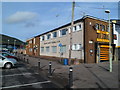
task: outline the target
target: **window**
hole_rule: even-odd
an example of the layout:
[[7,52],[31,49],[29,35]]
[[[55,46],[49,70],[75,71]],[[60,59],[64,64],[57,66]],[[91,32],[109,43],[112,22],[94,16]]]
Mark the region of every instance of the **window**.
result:
[[29,43],[32,43],[32,40],[30,40]]
[[60,36],[66,35],[67,33],[67,29],[64,29],[60,31]]
[[44,41],[45,39],[45,37],[43,35],[41,38],[41,41]]
[[82,28],[82,27],[80,23],[77,27],[77,31],[81,30]]
[[41,52],[44,52],[44,47],[41,47]]
[[52,52],[55,53],[57,52],[57,46],[52,46]]
[[46,52],[49,52],[49,48],[50,50],[49,46],[47,47],[46,48]]
[[107,24],[106,29],[107,33],[109,30],[109,26]]
[[31,49],[30,47],[29,52],[32,52],[32,48]]
[[81,44],[76,44],[72,45],[72,50],[80,50],[81,48]]
[[75,45],[72,45],[72,50],[76,50],[77,46],[77,44],[73,44]]
[[57,37],[57,32],[53,32],[53,36],[54,38]]
[[48,34],[47,36],[47,40],[50,39],[51,35],[52,34]]
[[102,31],[105,31],[105,27],[106,26],[102,25]]
[[101,29],[100,28],[98,23],[96,23],[95,28],[97,30]]
[[117,40],[117,36],[118,35],[114,34],[114,39]]
[[60,47],[60,51],[61,53],[66,52],[66,45],[62,45],[62,47]]

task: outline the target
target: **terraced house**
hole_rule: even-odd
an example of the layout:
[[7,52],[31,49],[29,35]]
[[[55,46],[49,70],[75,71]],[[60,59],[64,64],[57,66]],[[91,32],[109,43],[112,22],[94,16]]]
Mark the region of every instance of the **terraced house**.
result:
[[[109,47],[109,34],[112,36],[114,35],[113,34],[112,25],[111,28],[111,32],[110,34],[108,30],[108,22],[104,20],[96,18],[97,17],[89,16],[88,15],[78,20],[74,21],[74,25],[72,31],[71,28],[71,23],[69,23],[60,27],[56,28],[45,33],[41,34],[36,37],[38,37],[41,39],[35,43],[38,43],[39,48],[40,49],[36,52],[40,54],[38,55],[45,58],[69,58],[70,40],[70,33],[72,33],[72,47],[71,56],[72,60],[79,60],[80,62],[89,63],[94,63],[105,60],[109,60],[109,51],[108,53]],[[114,47],[113,41],[113,37],[112,37],[111,38],[112,46]],[[27,40],[28,43],[30,43],[30,41]],[[33,41],[35,40],[30,39]],[[33,54],[34,56],[34,53]]]

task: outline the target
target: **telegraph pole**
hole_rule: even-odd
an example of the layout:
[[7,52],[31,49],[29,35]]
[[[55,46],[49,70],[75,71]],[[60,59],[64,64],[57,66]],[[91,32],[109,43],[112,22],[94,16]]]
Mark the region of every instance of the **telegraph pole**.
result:
[[69,65],[71,65],[71,57],[72,45],[72,34],[74,21],[74,13],[75,1],[73,1],[72,6],[72,18],[71,22],[70,35],[70,42],[69,55]]

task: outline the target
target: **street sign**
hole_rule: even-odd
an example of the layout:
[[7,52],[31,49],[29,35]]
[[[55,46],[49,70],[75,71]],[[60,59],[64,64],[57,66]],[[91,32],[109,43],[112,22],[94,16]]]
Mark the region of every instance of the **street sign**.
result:
[[57,45],[60,47],[62,47],[62,44],[60,43]]

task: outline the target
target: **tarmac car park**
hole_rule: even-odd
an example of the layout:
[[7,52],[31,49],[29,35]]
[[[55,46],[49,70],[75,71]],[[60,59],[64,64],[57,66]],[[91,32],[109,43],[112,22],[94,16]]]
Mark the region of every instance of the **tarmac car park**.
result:
[[37,71],[37,68],[35,72],[34,70],[36,69],[30,67],[25,63],[23,61],[19,60],[17,66],[17,67],[9,69],[0,69],[2,71],[2,75],[1,73],[0,77],[2,80],[1,85],[2,83],[1,87],[2,85],[1,89],[3,90],[7,90],[11,89],[12,90],[12,89],[19,90],[20,88],[20,90],[24,89],[22,90],[29,88],[33,90],[35,89],[36,90],[37,87],[37,89],[40,88],[38,89],[43,88],[58,88],[58,86],[51,81],[47,79]]

